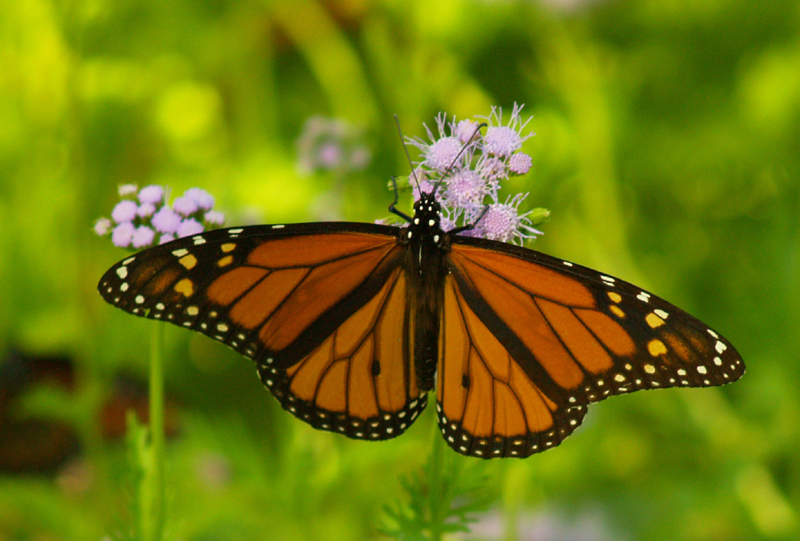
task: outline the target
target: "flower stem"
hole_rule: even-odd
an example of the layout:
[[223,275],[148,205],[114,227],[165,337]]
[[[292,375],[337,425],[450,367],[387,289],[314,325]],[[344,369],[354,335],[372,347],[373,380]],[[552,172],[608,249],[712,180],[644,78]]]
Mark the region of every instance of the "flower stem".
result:
[[150,493],[151,500],[150,507],[149,528],[145,530],[145,540],[150,541],[162,541],[164,537],[165,507],[165,444],[164,421],[164,380],[163,361],[164,325],[156,324],[152,326],[149,393],[149,412],[152,459],[152,481]]

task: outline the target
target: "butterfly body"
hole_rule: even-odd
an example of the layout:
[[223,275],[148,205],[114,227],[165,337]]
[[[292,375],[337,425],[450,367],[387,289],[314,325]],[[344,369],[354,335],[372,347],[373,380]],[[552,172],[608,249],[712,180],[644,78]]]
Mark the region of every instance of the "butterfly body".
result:
[[114,265],[100,281],[99,290],[107,302],[136,315],[162,320],[203,333],[254,360],[261,380],[286,410],[315,427],[359,439],[384,440],[403,433],[426,406],[429,391],[436,389],[438,423],[448,444],[462,454],[481,457],[524,457],[556,446],[579,426],[590,403],[636,390],[680,386],[721,385],[738,379],[745,371],[740,356],[728,342],[698,320],[652,294],[616,278],[518,246],[442,231],[439,206],[433,194],[422,194],[407,228],[357,223],[321,223],[245,227],[212,231],[145,250]]
[[440,205],[433,197],[426,194],[415,204],[415,212],[406,229],[401,230],[400,243],[406,245],[404,267],[408,269],[409,286],[408,291],[408,302],[414,322],[414,356],[418,387],[425,392],[433,389],[439,350],[439,327],[443,302],[444,280],[449,271],[445,265],[445,255],[449,246],[450,235],[441,229],[440,220]]

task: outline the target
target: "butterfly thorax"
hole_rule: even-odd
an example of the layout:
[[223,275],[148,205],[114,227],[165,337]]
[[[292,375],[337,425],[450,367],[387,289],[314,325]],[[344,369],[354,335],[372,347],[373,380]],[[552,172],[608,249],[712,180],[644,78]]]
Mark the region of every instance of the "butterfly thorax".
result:
[[440,206],[433,194],[424,194],[414,205],[414,215],[407,229],[403,229],[402,240],[408,247],[406,254],[407,259],[405,268],[409,270],[409,305],[412,311],[412,318],[414,329],[414,360],[418,386],[423,392],[433,389],[434,376],[438,360],[440,310],[443,303],[443,284],[447,271],[442,251],[446,251],[448,234],[441,229]]

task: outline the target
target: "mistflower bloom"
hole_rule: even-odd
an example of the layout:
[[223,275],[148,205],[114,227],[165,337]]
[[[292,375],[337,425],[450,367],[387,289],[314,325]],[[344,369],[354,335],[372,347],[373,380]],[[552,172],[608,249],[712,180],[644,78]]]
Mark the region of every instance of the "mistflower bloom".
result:
[[196,220],[192,218],[188,218],[180,223],[178,227],[176,232],[178,237],[182,237],[186,236],[195,235],[204,231],[203,225]]
[[206,191],[200,188],[190,188],[184,193],[184,197],[194,201],[199,208],[205,210],[210,210],[214,205],[214,199],[212,195]]
[[128,184],[119,188],[122,199],[113,209],[111,218],[99,218],[93,228],[97,236],[110,236],[113,244],[119,247],[138,249],[168,242],[178,237],[202,233],[206,227],[213,228],[222,225],[224,221],[224,214],[213,210],[214,199],[207,191],[197,188],[189,189],[169,206],[166,188],[156,185],[150,185],[137,192],[136,186]]
[[155,232],[152,228],[142,225],[136,228],[132,236],[132,246],[138,249],[152,244],[155,236]]
[[511,198],[507,198],[505,203],[496,202],[489,205],[484,215],[477,223],[475,230],[479,232],[481,237],[504,242],[510,242],[521,241],[527,238],[533,238],[544,233],[531,227],[531,221],[528,217],[531,211],[519,215],[519,206],[528,194],[517,194]]
[[485,197],[493,185],[480,175],[479,172],[471,169],[464,169],[451,174],[445,181],[447,185],[446,197],[449,202],[458,207],[471,207],[476,205],[480,206]]
[[[408,180],[414,188],[414,198],[418,199],[420,191],[430,194],[435,188],[442,204],[442,229],[448,230],[467,225],[475,225],[459,234],[493,239],[508,242],[522,242],[543,233],[532,227],[531,211],[521,214],[518,208],[527,195],[518,194],[501,203],[498,199],[501,183],[511,175],[523,175],[531,169],[532,157],[521,152],[522,144],[534,134],[523,132],[530,119],[523,121],[521,115],[522,107],[515,104],[507,124],[502,123],[502,110],[494,106],[489,117],[479,117],[488,124],[485,135],[476,131],[479,125],[475,120],[449,120],[443,112],[436,117],[438,137],[425,125],[430,143],[419,138],[407,139],[406,143],[419,148],[421,161],[416,163],[415,174]],[[545,209],[536,209],[536,223],[541,223],[549,215]]]
[[467,144],[473,136],[477,137],[476,130],[480,123],[468,119],[459,121],[456,125],[455,131],[455,135],[462,144]]
[[115,246],[125,248],[130,246],[135,232],[135,227],[132,222],[122,222],[113,229],[111,236],[112,242]]
[[165,206],[161,208],[158,212],[156,212],[152,219],[152,224],[157,231],[164,233],[175,233],[180,225],[182,219],[180,215],[170,208]]
[[184,216],[189,216],[198,211],[198,205],[196,201],[191,198],[186,196],[182,196],[174,200],[172,206],[175,211]]
[[137,214],[138,208],[135,202],[128,200],[124,200],[119,202],[112,211],[111,216],[114,221],[119,224],[125,222],[129,222],[133,221]]
[[307,175],[317,171],[328,171],[342,175],[350,172],[362,170],[368,166],[372,155],[363,140],[363,130],[342,120],[315,116],[308,119],[297,141],[298,169],[301,174]]
[[508,167],[510,172],[516,175],[525,175],[530,169],[532,165],[532,160],[531,156],[521,152],[511,155],[508,163]]
[[156,210],[156,206],[152,203],[147,202],[143,203],[138,207],[137,214],[139,217],[146,218],[152,216]]
[[206,224],[216,226],[221,226],[224,222],[224,216],[221,212],[217,211],[207,211],[204,216],[203,219]]
[[94,228],[95,233],[99,236],[104,236],[109,233],[113,226],[113,222],[107,218],[101,218],[96,221]]
[[125,184],[118,187],[118,193],[121,197],[125,197],[136,194],[137,188],[136,184]]
[[138,195],[139,201],[144,204],[148,204],[157,205],[161,203],[164,196],[164,188],[158,185],[150,185],[141,189]]

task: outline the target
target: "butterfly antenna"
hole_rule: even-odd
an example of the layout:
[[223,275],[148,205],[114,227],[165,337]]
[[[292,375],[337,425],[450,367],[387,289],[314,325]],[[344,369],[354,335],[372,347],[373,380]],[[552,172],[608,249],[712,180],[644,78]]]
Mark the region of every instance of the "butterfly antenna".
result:
[[436,193],[439,187],[455,166],[460,157],[473,141],[482,128],[486,127],[489,125],[485,122],[478,125],[468,140],[459,151],[438,182],[433,186],[432,194]]
[[[395,113],[394,118],[396,122],[398,133],[401,140],[401,143],[411,170],[411,174],[416,184],[416,185],[421,197],[421,189],[419,181],[415,171],[415,168],[409,154],[405,140],[401,128],[398,115]],[[395,183],[395,191],[396,189],[396,181]]]

